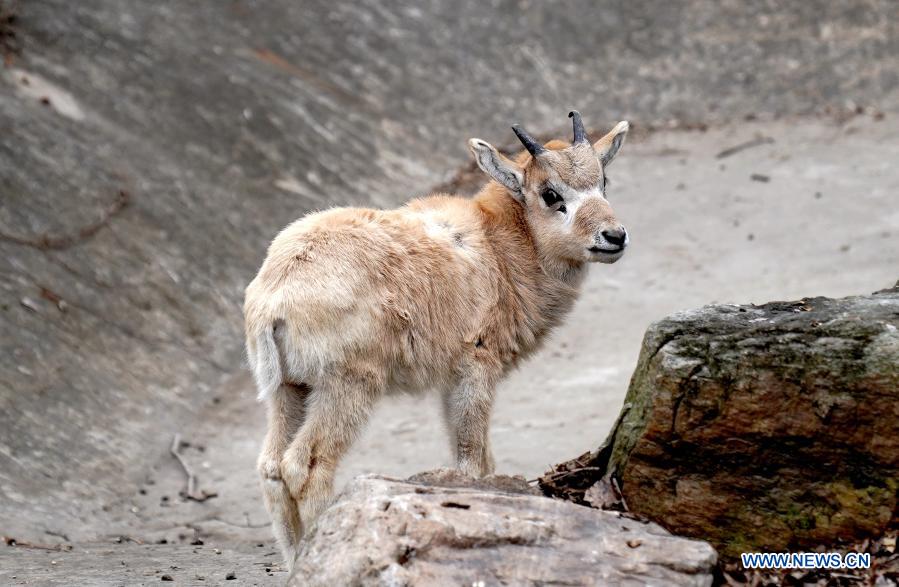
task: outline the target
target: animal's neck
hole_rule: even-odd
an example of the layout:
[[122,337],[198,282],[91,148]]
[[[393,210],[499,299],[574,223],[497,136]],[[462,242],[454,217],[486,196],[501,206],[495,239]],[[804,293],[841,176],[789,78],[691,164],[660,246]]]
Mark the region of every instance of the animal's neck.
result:
[[575,287],[579,285],[585,274],[585,264],[558,259],[544,253],[533,237],[522,205],[514,201],[508,190],[495,181],[489,181],[476,195],[474,199],[493,225],[501,228],[503,233],[515,236],[514,241],[515,245],[524,245],[525,250],[520,251],[537,263],[545,276]]
[[[539,315],[542,325],[538,330],[553,328],[571,308],[578,294],[585,272],[584,263],[574,264],[550,258],[542,252],[531,231],[522,205],[514,201],[506,189],[498,183],[491,181],[474,198],[484,215],[485,229],[491,235],[490,239],[506,268],[511,286],[517,290],[520,298],[533,300],[532,311]],[[530,295],[520,290],[531,290]]]

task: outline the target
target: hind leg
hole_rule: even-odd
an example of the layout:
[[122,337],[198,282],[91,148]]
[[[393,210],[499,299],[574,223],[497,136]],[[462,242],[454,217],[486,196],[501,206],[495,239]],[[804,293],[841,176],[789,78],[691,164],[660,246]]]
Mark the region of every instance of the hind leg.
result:
[[331,495],[334,475],[340,459],[347,451],[365,424],[375,399],[380,393],[382,386],[375,371],[356,368],[332,375],[325,381],[315,386],[310,400],[306,419],[281,460],[281,474],[299,510],[299,521],[306,529],[328,503]]
[[280,471],[280,463],[287,448],[304,420],[306,401],[310,392],[309,387],[303,384],[297,385],[282,384],[267,401],[268,419],[268,429],[257,464],[265,504],[272,520],[273,531],[287,565],[291,569],[295,557],[302,530],[296,505],[282,479]]

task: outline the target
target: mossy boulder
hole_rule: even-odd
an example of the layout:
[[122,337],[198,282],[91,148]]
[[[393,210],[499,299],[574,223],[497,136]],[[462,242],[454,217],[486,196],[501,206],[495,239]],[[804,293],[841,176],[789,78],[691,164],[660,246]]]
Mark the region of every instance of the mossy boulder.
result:
[[871,295],[838,299],[815,298],[753,306],[718,305],[677,314],[653,324],[645,335],[641,356],[629,389],[623,413],[604,450],[594,453],[594,461],[615,479],[630,510],[645,515],[675,533],[710,541],[726,559],[747,551],[795,549],[862,539],[882,532],[897,521],[897,489],[899,485],[899,287]]

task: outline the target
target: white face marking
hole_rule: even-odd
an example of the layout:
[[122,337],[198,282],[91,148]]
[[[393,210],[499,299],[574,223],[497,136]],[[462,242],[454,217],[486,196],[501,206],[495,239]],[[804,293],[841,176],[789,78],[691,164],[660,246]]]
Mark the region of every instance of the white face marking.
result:
[[[593,198],[597,198],[607,203],[603,193],[599,186],[595,186],[586,190],[580,191],[574,189],[558,179],[554,173],[547,185],[556,191],[563,199],[566,210],[564,214],[557,212],[553,214],[559,214],[564,225],[570,233],[578,210],[584,203]],[[540,202],[545,210],[547,207],[541,198]]]

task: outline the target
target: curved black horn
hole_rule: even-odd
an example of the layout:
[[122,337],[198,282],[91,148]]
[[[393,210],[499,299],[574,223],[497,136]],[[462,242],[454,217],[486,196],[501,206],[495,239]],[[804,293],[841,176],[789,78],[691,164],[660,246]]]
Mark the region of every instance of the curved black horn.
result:
[[539,143],[519,125],[516,124],[511,127],[513,131],[521,142],[532,156],[538,156],[546,151],[545,147]]
[[570,112],[568,116],[573,119],[573,144],[589,142],[588,141],[587,135],[579,112],[575,110]]

